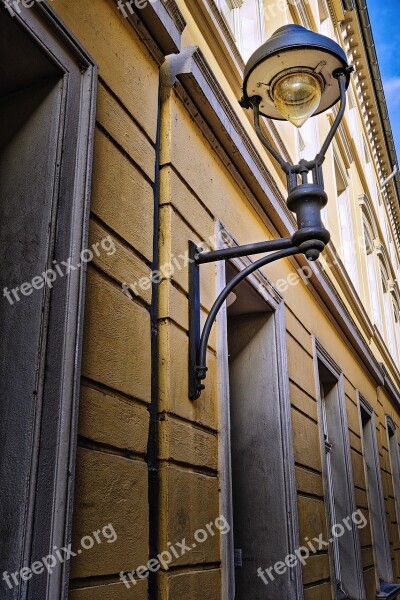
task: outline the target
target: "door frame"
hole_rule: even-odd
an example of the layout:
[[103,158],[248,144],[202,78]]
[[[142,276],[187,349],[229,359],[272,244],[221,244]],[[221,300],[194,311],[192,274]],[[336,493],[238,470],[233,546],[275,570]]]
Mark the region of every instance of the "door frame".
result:
[[[86,270],[83,266],[65,277],[51,291],[44,357],[46,368],[40,409],[35,421],[38,442],[32,449],[32,478],[35,483],[29,494],[27,510],[30,514],[31,531],[27,532],[31,543],[25,543],[24,555],[18,568],[31,565],[33,561],[71,543],[71,537],[77,438],[77,430],[86,281]],[[58,261],[70,259],[73,265],[80,263],[80,254],[88,245],[91,180],[96,108],[97,78],[97,65],[47,3],[36,2],[30,9],[20,6],[21,12],[8,17],[22,28],[32,41],[60,70],[65,89],[60,125],[59,154],[62,158],[54,176],[57,186],[54,253],[52,257]],[[69,561],[62,564],[58,562],[52,574],[46,573],[21,583],[18,597],[27,600],[68,600]]]
[[[283,298],[264,274],[260,271],[256,271],[246,279],[271,311],[275,322],[278,381],[278,390],[280,401],[283,449],[286,476],[285,483],[286,513],[290,519],[288,523],[288,547],[292,552],[300,546],[299,519],[297,506],[297,493],[291,412],[286,336],[285,306]],[[219,418],[219,449],[220,501],[221,512],[226,518],[229,524],[233,524],[231,462],[229,368],[227,339],[227,312],[225,303],[217,318],[218,392]],[[222,600],[232,600],[235,596],[234,549],[233,528],[232,525],[229,534],[221,538],[222,572]],[[216,224],[216,244],[218,249],[239,246],[237,242],[219,220]],[[301,566],[299,562],[291,571],[294,580],[293,593],[287,600],[303,600],[304,594]],[[226,287],[225,262],[216,263],[216,290],[219,294]],[[231,264],[240,270],[252,263],[248,257],[231,259]]]

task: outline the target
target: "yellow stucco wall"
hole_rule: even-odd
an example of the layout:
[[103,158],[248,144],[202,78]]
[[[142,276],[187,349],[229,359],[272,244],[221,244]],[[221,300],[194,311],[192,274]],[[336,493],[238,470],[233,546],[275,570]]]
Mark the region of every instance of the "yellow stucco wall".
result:
[[112,256],[101,256],[89,267],[85,315],[85,333],[75,501],[74,540],[111,522],[119,536],[115,544],[102,544],[74,560],[71,567],[71,600],[99,600],[146,599],[148,582],[140,581],[130,591],[119,581],[118,572],[128,571],[148,561],[148,496],[146,452],[151,384],[149,291],[144,291],[140,299],[134,303],[123,292],[121,285],[149,275],[152,257],[156,119],[158,100],[158,66],[134,31],[111,2],[84,0],[69,2],[58,0],[53,2],[53,7],[99,65],[99,79],[91,207],[90,244],[110,234],[118,251]]
[[[122,283],[136,281],[150,273],[153,237],[153,198],[159,67],[135,31],[110,0],[54,0],[52,6],[99,65],[99,81],[90,232],[91,242],[111,234],[118,251],[113,256],[96,258],[88,273],[74,527],[74,540],[110,522],[118,533],[118,541],[109,546],[102,544],[72,561],[70,600],[141,600],[147,597],[147,583],[142,581],[128,590],[119,580],[119,571],[130,571],[148,562],[148,490],[146,454],[151,386],[150,315],[151,290],[143,290],[138,298],[130,299],[122,292]],[[194,532],[220,515],[220,484],[218,468],[218,391],[216,350],[218,330],[213,331],[208,354],[209,371],[206,390],[199,402],[188,401],[187,366],[188,357],[187,268],[181,268],[160,284],[159,334],[160,490],[160,550],[183,538],[191,539]],[[343,371],[357,506],[368,514],[357,396],[358,390],[375,409],[393,561],[396,576],[400,579],[399,540],[387,450],[385,416],[387,412],[400,427],[400,414],[384,391],[378,388],[314,290],[301,284],[282,292],[285,304],[289,376],[298,499],[300,539],[326,532],[326,524],[313,355],[313,335],[317,338]],[[217,219],[242,244],[272,238],[276,232],[253,209],[174,90],[165,86],[162,93],[160,203],[160,265],[187,251],[188,240],[207,241],[214,233]],[[217,535],[173,565],[173,569],[159,574],[161,600],[218,600],[221,596],[221,538]],[[187,23],[182,45],[199,45],[284,194],[283,182],[252,132],[252,126],[237,104],[239,90],[230,85],[230,77],[210,48],[184,1],[178,3]],[[304,568],[305,600],[321,600],[331,598],[328,554],[312,557]],[[368,600],[375,598],[375,574],[370,527],[363,530],[361,539],[364,574]],[[202,266],[202,305],[204,318],[216,295],[215,266]],[[283,260],[263,270],[273,284],[297,271],[294,260]],[[355,172],[353,186],[361,186]],[[168,61],[161,69],[168,75]]]

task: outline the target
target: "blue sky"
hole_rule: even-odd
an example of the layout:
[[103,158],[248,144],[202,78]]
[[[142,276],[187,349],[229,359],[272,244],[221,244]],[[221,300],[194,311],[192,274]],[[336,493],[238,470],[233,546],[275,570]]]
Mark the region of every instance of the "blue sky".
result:
[[400,162],[400,31],[399,8],[399,0],[367,0],[367,4],[377,51],[385,92],[390,114],[391,123],[396,144],[397,154]]

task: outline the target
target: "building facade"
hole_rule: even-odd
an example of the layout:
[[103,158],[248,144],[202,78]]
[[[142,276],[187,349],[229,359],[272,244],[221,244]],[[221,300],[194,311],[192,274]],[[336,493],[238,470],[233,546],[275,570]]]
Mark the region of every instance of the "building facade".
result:
[[[1,598],[39,600],[201,600],[323,600],[393,598],[400,594],[400,176],[394,172],[397,158],[364,0],[119,0],[54,0],[50,3],[5,1],[0,15],[3,117],[0,168],[3,240],[2,359],[3,385],[1,470],[2,488]],[[296,230],[294,215],[286,208],[286,179],[256,137],[250,113],[239,106],[245,61],[277,28],[293,22],[333,38],[342,46],[355,69],[349,89],[347,111],[323,166],[329,202],[322,217],[333,238],[318,261],[311,264],[301,255],[270,264],[239,285],[220,314],[209,341],[207,387],[196,402],[188,399],[188,243],[215,249],[289,236]],[[335,107],[297,129],[285,122],[263,121],[264,134],[288,161],[315,156],[338,113]],[[220,289],[250,262],[249,257],[201,267],[201,307],[203,323]],[[71,556],[56,554],[70,544]]]

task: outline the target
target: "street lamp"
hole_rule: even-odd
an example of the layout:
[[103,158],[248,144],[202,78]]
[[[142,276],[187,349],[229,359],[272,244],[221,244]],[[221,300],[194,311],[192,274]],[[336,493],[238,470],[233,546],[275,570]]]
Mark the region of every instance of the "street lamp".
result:
[[[239,102],[244,109],[253,109],[255,129],[260,140],[286,174],[288,190],[287,207],[296,214],[298,229],[291,237],[203,253],[193,242],[189,243],[189,398],[197,400],[205,387],[202,382],[206,377],[207,369],[206,362],[207,346],[212,327],[220,309],[233,289],[250,274],[262,267],[279,259],[303,253],[310,262],[316,260],[329,241],[330,235],[322,224],[321,212],[328,200],[324,187],[322,168],[326,153],[343,117],[346,105],[346,93],[353,68],[349,67],[345,53],[339,45],[329,38],[296,25],[288,25],[279,29],[250,58],[244,70],[243,99]],[[295,166],[284,160],[266,138],[261,127],[261,116],[277,120],[287,120],[300,128],[311,116],[320,114],[340,101],[340,108],[329,133],[320,151],[312,161],[302,160]],[[235,276],[217,298],[208,316],[202,332],[200,332],[200,264],[257,254],[277,251],[251,264]]]

